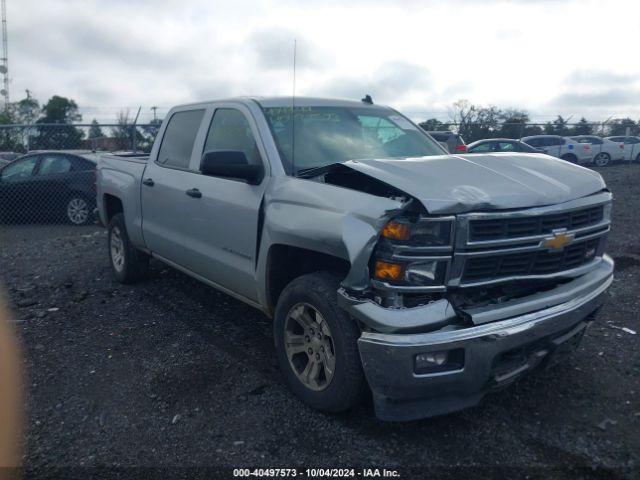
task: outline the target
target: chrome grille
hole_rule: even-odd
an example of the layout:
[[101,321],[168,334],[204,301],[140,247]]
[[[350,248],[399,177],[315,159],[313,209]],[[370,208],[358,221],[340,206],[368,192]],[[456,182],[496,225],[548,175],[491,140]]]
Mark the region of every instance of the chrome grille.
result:
[[522,252],[471,258],[466,261],[462,278],[462,282],[481,282],[487,280],[494,280],[502,278],[536,275],[546,275],[560,272],[581,266],[593,260],[597,251],[600,238],[596,238],[569,246],[558,252],[543,250]]
[[600,223],[604,217],[604,205],[599,205],[581,209],[544,215],[527,217],[481,219],[469,221],[469,240],[473,242],[478,241],[489,241],[524,237],[548,234],[557,229],[565,229],[570,230],[588,227]]

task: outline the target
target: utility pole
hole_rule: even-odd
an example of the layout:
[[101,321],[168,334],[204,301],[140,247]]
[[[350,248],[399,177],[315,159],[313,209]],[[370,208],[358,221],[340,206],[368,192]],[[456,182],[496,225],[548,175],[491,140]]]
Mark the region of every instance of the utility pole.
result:
[[152,106],[151,108],[153,111],[153,120],[155,124],[157,120],[156,110],[157,112],[158,107],[156,106]]
[[9,82],[8,59],[8,44],[7,25],[6,4],[6,0],[1,0],[2,35],[2,45],[3,49],[2,58],[0,58],[0,72],[3,76],[3,87],[0,93],[4,97],[5,110],[8,110],[10,101],[9,96]]

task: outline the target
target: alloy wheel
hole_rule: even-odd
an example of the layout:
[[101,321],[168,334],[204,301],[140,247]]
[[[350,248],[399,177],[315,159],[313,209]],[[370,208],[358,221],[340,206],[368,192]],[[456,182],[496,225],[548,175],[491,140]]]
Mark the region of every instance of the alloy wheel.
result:
[[110,254],[112,263],[115,270],[119,272],[123,270],[125,261],[124,250],[124,242],[123,242],[120,229],[117,226],[112,228],[111,232],[110,245]]
[[299,381],[306,387],[315,391],[325,390],[330,384],[334,376],[336,363],[334,342],[329,326],[320,312],[308,303],[298,303],[291,308],[285,321],[284,341],[286,354],[290,365]]
[[606,166],[609,162],[610,159],[608,154],[601,152],[595,157],[594,161],[597,166],[601,167]]
[[68,220],[72,223],[76,225],[80,225],[85,224],[89,216],[89,206],[85,200],[78,197],[74,197],[68,202],[66,211]]

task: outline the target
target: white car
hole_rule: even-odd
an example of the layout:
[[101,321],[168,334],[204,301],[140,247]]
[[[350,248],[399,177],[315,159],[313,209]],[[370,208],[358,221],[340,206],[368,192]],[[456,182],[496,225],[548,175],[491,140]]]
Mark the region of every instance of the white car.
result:
[[521,138],[521,141],[531,146],[541,150],[546,154],[557,157],[570,162],[579,164],[590,163],[594,157],[589,143],[581,144],[569,138],[556,135],[535,135]]
[[624,160],[624,142],[616,142],[606,138],[601,138],[595,135],[582,135],[578,136],[568,137],[581,144],[590,144],[594,164],[601,167],[605,166],[614,161]]
[[640,137],[636,136],[609,136],[611,137],[606,137],[606,139],[614,142],[623,143],[624,149],[624,155],[623,159],[627,161],[636,161],[640,162]]

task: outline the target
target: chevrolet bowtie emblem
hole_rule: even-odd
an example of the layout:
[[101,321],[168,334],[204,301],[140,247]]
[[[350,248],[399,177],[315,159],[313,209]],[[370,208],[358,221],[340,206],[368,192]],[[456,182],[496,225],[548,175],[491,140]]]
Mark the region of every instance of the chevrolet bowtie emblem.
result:
[[554,232],[553,237],[546,238],[541,242],[541,246],[545,247],[551,250],[560,250],[572,242],[574,238],[574,234],[569,234],[562,232]]

